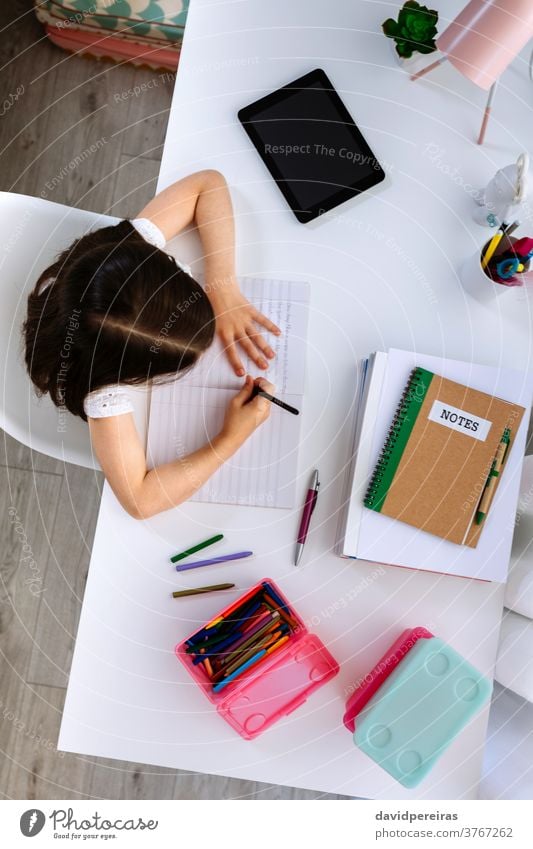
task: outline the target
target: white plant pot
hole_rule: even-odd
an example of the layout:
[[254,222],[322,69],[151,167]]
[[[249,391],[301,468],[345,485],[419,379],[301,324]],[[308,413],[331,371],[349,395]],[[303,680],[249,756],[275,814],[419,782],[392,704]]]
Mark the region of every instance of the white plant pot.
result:
[[409,58],[404,58],[399,56],[396,50],[396,44],[392,38],[388,38],[390,48],[397,65],[410,75],[414,74],[428,66],[437,59],[440,55],[439,51],[435,51],[429,54],[423,54],[416,52]]

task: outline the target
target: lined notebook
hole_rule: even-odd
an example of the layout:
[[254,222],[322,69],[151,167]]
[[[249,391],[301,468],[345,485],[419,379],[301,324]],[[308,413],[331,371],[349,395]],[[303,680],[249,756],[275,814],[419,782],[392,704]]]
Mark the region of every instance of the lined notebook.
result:
[[363,502],[366,507],[457,544],[476,546],[482,526],[474,523],[477,507],[504,431],[508,430],[516,436],[525,408],[434,374],[428,369],[417,367],[411,373]]
[[[147,452],[149,465],[153,467],[186,456],[209,442],[221,429],[228,403],[242,385],[242,380],[234,375],[218,338],[192,370],[172,383],[153,387],[151,400]],[[273,406],[269,418],[227,463],[222,466],[190,500],[195,501],[289,508],[295,507],[295,486],[302,415],[295,416]],[[276,385],[276,396],[301,411],[303,401],[309,297],[308,283],[247,278],[240,281],[241,290],[256,308],[273,320],[283,331],[280,337],[269,335],[269,342],[277,354],[265,375]],[[260,371],[240,352],[244,368],[255,377]]]

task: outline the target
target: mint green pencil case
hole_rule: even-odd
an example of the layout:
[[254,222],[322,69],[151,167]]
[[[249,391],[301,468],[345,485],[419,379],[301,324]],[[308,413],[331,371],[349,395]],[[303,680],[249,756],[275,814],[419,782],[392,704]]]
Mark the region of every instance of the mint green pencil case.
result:
[[386,676],[375,693],[353,720],[354,724],[354,741],[357,746],[406,788],[414,788],[425,778],[441,755],[472,718],[490,698],[492,683],[446,643],[437,637],[430,636],[416,640],[402,658]]

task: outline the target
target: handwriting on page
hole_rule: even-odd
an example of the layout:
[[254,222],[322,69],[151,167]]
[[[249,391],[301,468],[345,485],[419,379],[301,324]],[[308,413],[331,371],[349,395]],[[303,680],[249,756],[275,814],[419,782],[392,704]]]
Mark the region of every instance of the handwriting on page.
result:
[[[256,309],[271,319],[282,331],[281,336],[275,336],[257,326],[257,330],[266,338],[276,355],[266,372],[258,368],[238,345],[238,350],[246,372],[255,376],[262,374],[275,384],[277,393],[303,394],[304,388],[309,291],[308,283],[247,279],[242,282],[241,289]],[[199,362],[182,380],[190,385],[239,390],[243,380],[235,375],[230,365],[220,340],[216,338],[210,349],[202,356]]]
[[[228,403],[242,385],[242,379],[234,375],[220,343],[216,341],[194,369],[173,383],[154,387],[151,402],[148,441],[148,461],[152,467],[180,459],[182,472],[191,475],[191,483],[196,487],[193,466],[187,460],[188,455],[209,442],[221,429]],[[273,408],[268,421],[259,428],[232,458],[221,467],[196,493],[191,500],[257,506],[292,507],[294,503],[301,416],[293,416],[278,408]],[[309,288],[306,283],[248,279],[241,282],[241,290],[250,301],[281,328],[282,336],[268,336],[276,355],[267,376],[276,386],[276,395],[301,410],[304,387]],[[247,360],[244,367],[253,374],[258,374],[258,369]]]

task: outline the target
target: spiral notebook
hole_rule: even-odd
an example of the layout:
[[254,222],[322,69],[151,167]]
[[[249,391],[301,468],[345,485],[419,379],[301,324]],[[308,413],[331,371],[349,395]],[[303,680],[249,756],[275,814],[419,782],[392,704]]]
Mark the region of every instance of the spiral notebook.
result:
[[473,523],[482,492],[504,432],[517,433],[524,411],[522,407],[440,376],[427,369],[416,367],[412,371],[402,396],[364,500],[366,507],[457,544],[477,545],[482,525]]
[[[533,374],[442,358],[391,348],[388,353],[378,352],[361,365],[358,411],[351,465],[339,519],[336,551],[340,556],[449,574],[498,581],[506,580],[533,387]],[[489,511],[481,526],[473,522],[481,493],[509,416],[512,420],[512,437],[500,480]],[[447,426],[427,417],[436,412],[435,399],[478,417],[475,428],[473,415],[446,417]],[[419,366],[415,381],[433,374],[432,381],[417,387],[419,407],[409,411],[405,402],[415,390],[411,375]],[[403,440],[388,444],[391,425],[394,433],[400,427]],[[450,427],[451,424],[485,438],[476,439]],[[478,420],[491,421],[492,430]],[[374,503],[365,505],[371,496]],[[431,483],[433,490],[423,489]]]

